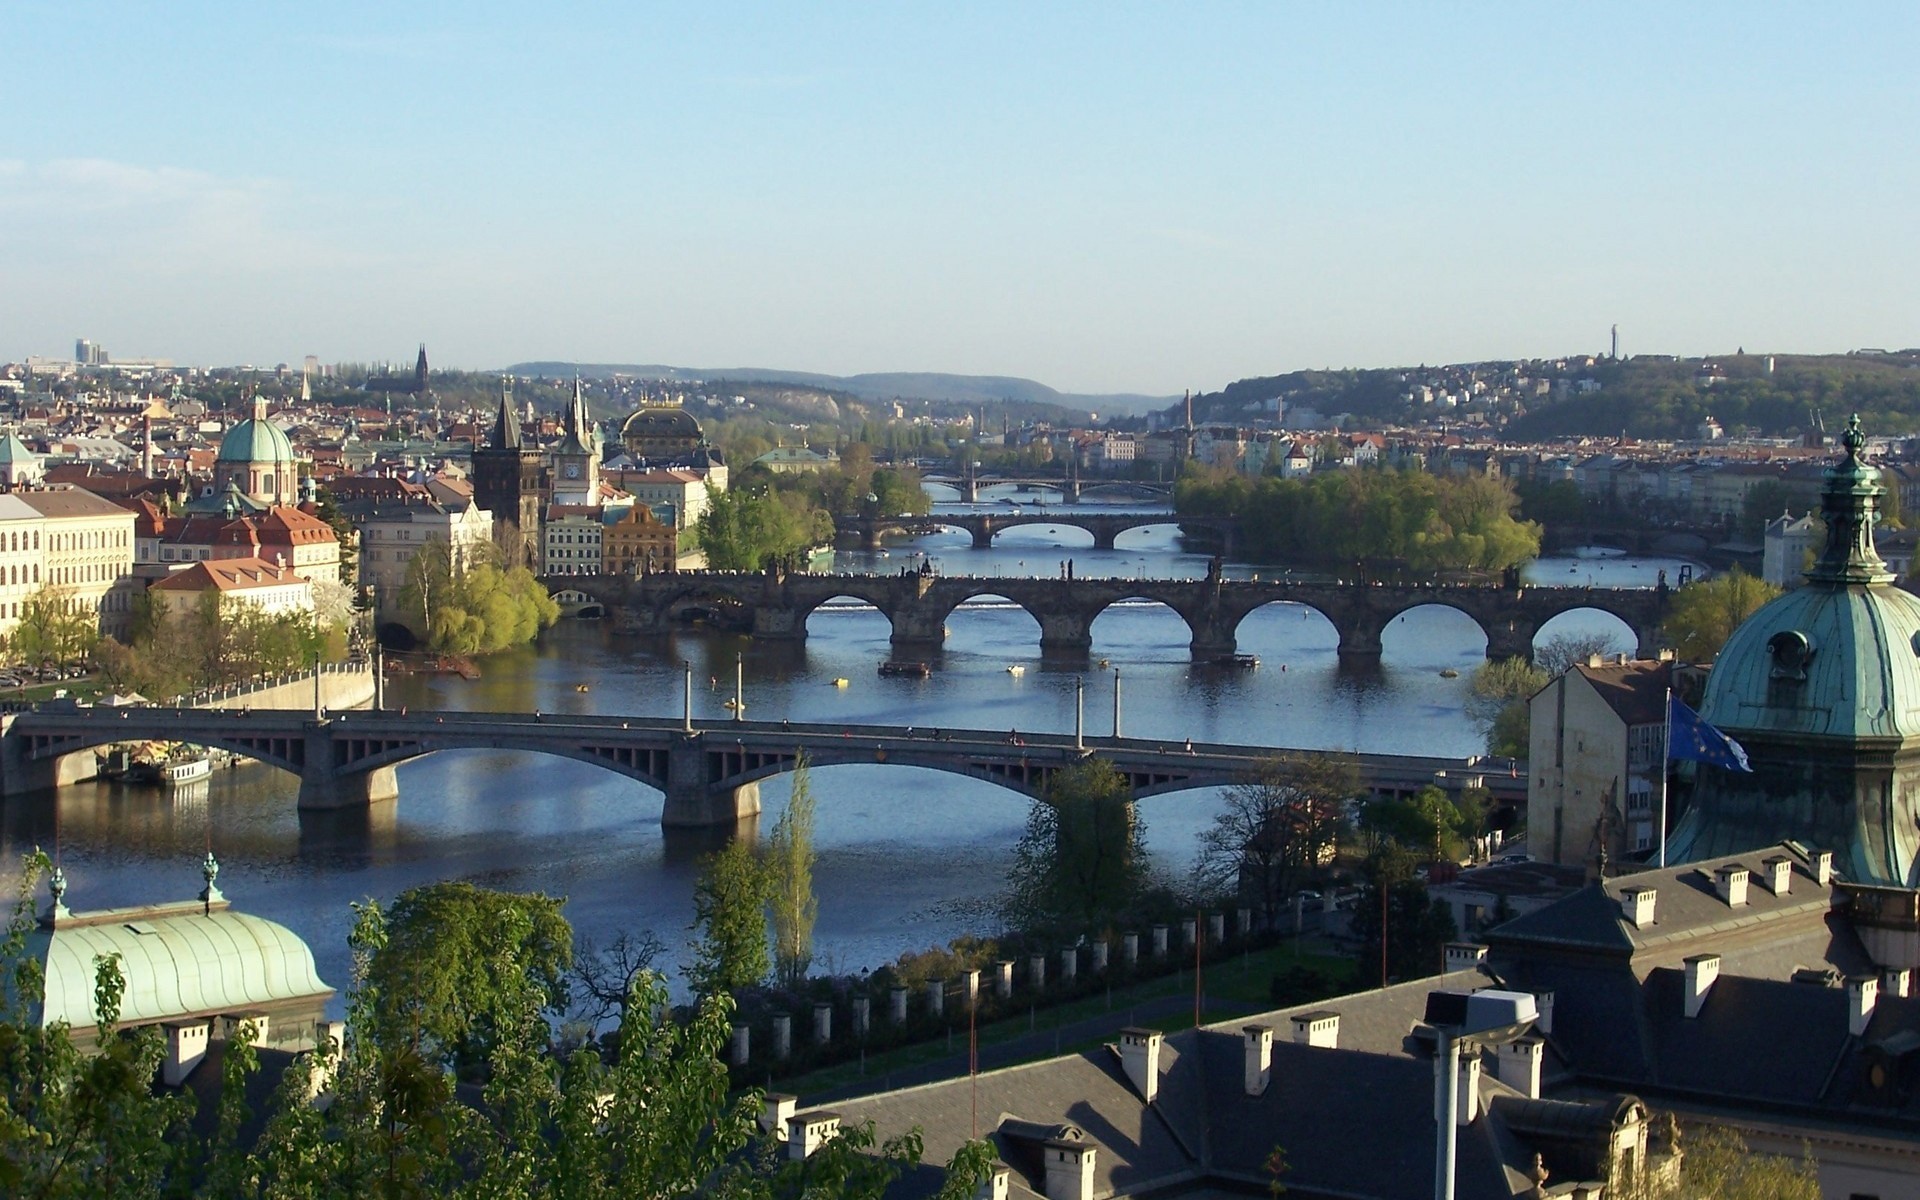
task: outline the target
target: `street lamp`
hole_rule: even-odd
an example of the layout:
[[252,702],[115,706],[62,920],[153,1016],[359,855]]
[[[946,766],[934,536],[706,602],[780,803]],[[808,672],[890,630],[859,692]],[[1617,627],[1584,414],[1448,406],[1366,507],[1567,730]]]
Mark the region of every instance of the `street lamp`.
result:
[[1436,1147],[1434,1189],[1435,1200],[1454,1200],[1460,1065],[1462,1048],[1475,1053],[1481,1046],[1511,1043],[1528,1033],[1538,1016],[1536,997],[1529,993],[1489,989],[1471,993],[1437,991],[1428,993],[1425,1019],[1440,1039],[1436,1055]]

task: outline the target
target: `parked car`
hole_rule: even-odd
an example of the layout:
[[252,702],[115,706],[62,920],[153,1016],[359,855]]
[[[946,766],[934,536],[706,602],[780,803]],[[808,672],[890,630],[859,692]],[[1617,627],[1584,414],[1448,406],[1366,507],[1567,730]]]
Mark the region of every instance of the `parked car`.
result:
[[1525,853],[1510,853],[1502,856],[1496,861],[1501,864],[1519,864],[1533,862],[1532,856]]

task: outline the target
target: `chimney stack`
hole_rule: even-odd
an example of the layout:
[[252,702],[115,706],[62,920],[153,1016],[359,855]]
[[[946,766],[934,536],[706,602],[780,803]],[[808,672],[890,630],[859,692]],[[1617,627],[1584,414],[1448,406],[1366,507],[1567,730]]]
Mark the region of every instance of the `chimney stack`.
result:
[[1292,1016],[1292,1042],[1319,1048],[1337,1049],[1340,1014],[1326,1009]]
[[1244,1067],[1244,1089],[1247,1096],[1258,1096],[1263,1094],[1270,1081],[1271,1073],[1271,1058],[1274,1035],[1273,1027],[1261,1025],[1250,1025],[1243,1028]]
[[1829,850],[1814,850],[1809,853],[1816,882],[1822,888],[1831,886],[1833,871],[1833,853]]
[[1044,1144],[1046,1162],[1045,1193],[1047,1200],[1093,1200],[1096,1147],[1077,1140],[1055,1139]]
[[1765,859],[1762,864],[1763,871],[1769,889],[1776,897],[1788,895],[1791,889],[1792,860],[1784,855],[1777,855]]
[[[1462,1043],[1453,1085],[1457,1089],[1456,1104],[1456,1123],[1463,1127],[1471,1124],[1478,1117],[1479,1095],[1479,1083],[1482,1067],[1479,1050]],[[1445,1070],[1445,1055],[1437,1055],[1435,1059],[1435,1086],[1433,1096],[1436,1122],[1444,1118],[1442,1109],[1445,1094],[1440,1085],[1440,1078]]]
[[838,1136],[841,1117],[836,1113],[825,1110],[806,1114],[789,1117],[787,1124],[788,1130],[788,1154],[790,1159],[795,1161],[804,1160],[828,1141]]
[[1623,889],[1619,895],[1623,917],[1636,928],[1644,929],[1654,924],[1657,896],[1657,890],[1648,887]]
[[1003,1164],[996,1163],[992,1167],[987,1178],[980,1183],[976,1189],[973,1200],[1008,1200],[1010,1193],[1010,1169]]
[[794,1116],[798,1097],[788,1094],[770,1092],[764,1095],[762,1112],[757,1121],[763,1133],[771,1134],[776,1140],[785,1141],[787,1134],[789,1120]]
[[170,1022],[163,1026],[166,1034],[166,1050],[162,1065],[162,1083],[169,1087],[179,1087],[207,1055],[210,1027],[207,1021]]
[[1714,873],[1715,888],[1718,895],[1731,908],[1746,906],[1750,872],[1743,866],[1731,864],[1716,869]]
[[[1157,1095],[1159,1060],[1163,1037],[1160,1031],[1130,1026],[1121,1031],[1120,1053],[1124,1072],[1145,1103],[1152,1104]],[[1049,1187],[1049,1197],[1054,1194]]]
[[1718,976],[1721,960],[1718,954],[1702,954],[1689,957],[1684,960],[1684,1015],[1690,1019],[1698,1017],[1708,993]]
[[1477,969],[1486,960],[1488,949],[1485,945],[1458,942],[1445,944],[1444,953],[1444,969],[1446,973]]
[[1872,976],[1864,976],[1847,980],[1849,1033],[1856,1037],[1863,1036],[1868,1026],[1877,1003],[1879,980]]
[[1530,1099],[1539,1099],[1541,1095],[1541,1078],[1545,1044],[1538,1038],[1522,1038],[1497,1046],[1496,1075],[1500,1082]]
[[1912,995],[1912,970],[1907,968],[1887,968],[1882,972],[1881,992],[1891,997],[1905,998]]

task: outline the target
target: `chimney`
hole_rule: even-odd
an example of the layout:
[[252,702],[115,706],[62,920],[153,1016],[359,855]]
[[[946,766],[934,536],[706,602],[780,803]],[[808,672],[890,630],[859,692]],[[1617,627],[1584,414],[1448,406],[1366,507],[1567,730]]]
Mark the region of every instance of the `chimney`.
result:
[[210,1026],[206,1021],[167,1022],[163,1027],[166,1034],[166,1047],[162,1065],[162,1083],[169,1087],[179,1087],[206,1056],[209,1042]]
[[1891,997],[1905,998],[1912,995],[1912,970],[1907,968],[1889,968],[1883,971],[1881,981],[1881,992]]
[[1746,906],[1750,872],[1744,867],[1733,863],[1716,869],[1714,873],[1715,888],[1718,895],[1731,908]]
[[1513,1089],[1529,1099],[1539,1099],[1541,1095],[1541,1077],[1545,1043],[1536,1038],[1522,1038],[1497,1046],[1496,1075],[1500,1082]]
[[1810,852],[1810,858],[1816,883],[1823,888],[1831,885],[1833,872],[1833,853],[1829,850],[1815,850]]
[[[1159,1031],[1129,1026],[1121,1031],[1120,1053],[1125,1074],[1145,1103],[1152,1104],[1157,1095],[1159,1059],[1163,1036]],[[1048,1196],[1055,1195],[1050,1186]]]
[[1249,1096],[1258,1096],[1263,1094],[1271,1078],[1271,1058],[1274,1035],[1273,1027],[1261,1025],[1250,1025],[1243,1028],[1244,1069],[1244,1093]]
[[795,1161],[804,1160],[828,1141],[838,1136],[841,1118],[839,1114],[828,1111],[817,1111],[812,1113],[788,1117],[788,1157]]
[[1856,1037],[1863,1036],[1868,1026],[1877,1003],[1879,980],[1872,976],[1864,976],[1847,980],[1849,1033]]
[[798,1100],[794,1095],[769,1092],[763,1098],[763,1108],[758,1120],[761,1131],[772,1136],[777,1140],[785,1141],[789,1119],[793,1117]]
[[1486,959],[1488,949],[1485,945],[1455,942],[1446,944],[1444,951],[1444,968],[1446,973],[1477,969]]
[[1620,894],[1621,906],[1623,917],[1636,928],[1645,929],[1654,924],[1657,895],[1657,891],[1649,887],[1623,889]]
[[1770,891],[1777,897],[1789,895],[1791,888],[1792,862],[1788,857],[1782,855],[1767,858],[1762,862],[1763,873]]
[[[1463,1041],[1460,1047],[1457,1071],[1454,1082],[1457,1089],[1456,1104],[1457,1124],[1463,1126],[1470,1125],[1478,1115],[1479,1090],[1478,1086],[1482,1068],[1481,1058],[1478,1049]],[[1435,1057],[1435,1086],[1433,1094],[1436,1121],[1443,1118],[1444,1091],[1438,1086],[1440,1077],[1444,1070],[1445,1056]]]
[[974,1193],[973,1200],[1008,1200],[1010,1192],[1010,1169],[1003,1164],[996,1163],[991,1167],[988,1177],[979,1184]]
[[1698,1017],[1708,993],[1717,977],[1720,969],[1720,956],[1716,954],[1702,954],[1685,958],[1684,963],[1684,1015],[1690,1019]]
[[[1093,1200],[1096,1147],[1080,1141],[1057,1139],[1044,1143],[1046,1167],[1045,1178],[1045,1195],[1048,1200]],[[1154,1036],[1156,1043],[1160,1035],[1156,1032]]]
[[270,1021],[268,1015],[262,1012],[251,1011],[226,1015],[221,1018],[221,1036],[223,1040],[234,1041],[242,1037],[244,1025],[252,1024],[251,1045],[258,1049],[266,1045]]
[[1553,1031],[1553,1015],[1555,999],[1555,992],[1550,990],[1536,993],[1537,1018],[1534,1025],[1540,1033],[1550,1035]]
[[1292,1042],[1320,1048],[1337,1049],[1340,1014],[1326,1009],[1292,1016]]

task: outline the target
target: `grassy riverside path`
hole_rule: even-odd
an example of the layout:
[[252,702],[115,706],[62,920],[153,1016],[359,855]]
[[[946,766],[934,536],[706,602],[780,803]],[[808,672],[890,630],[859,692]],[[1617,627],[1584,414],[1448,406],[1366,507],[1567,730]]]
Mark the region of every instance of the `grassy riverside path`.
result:
[[[1171,1031],[1193,1027],[1195,1009],[1193,975],[1190,970],[1056,1006],[1030,1010],[1027,1019],[1006,1018],[978,1028],[978,1069],[986,1071],[1081,1051],[1115,1039],[1119,1030],[1136,1024]],[[795,1094],[806,1107],[967,1075],[969,1069],[968,1030],[963,1020],[943,1039],[930,1040],[786,1078],[776,1075],[760,1082],[769,1090]],[[1268,997],[1271,979],[1297,965],[1317,970],[1330,979],[1329,997],[1350,990],[1355,965],[1351,959],[1317,947],[1280,946],[1205,965],[1201,1023],[1219,1022],[1280,1007]],[[1312,1001],[1302,996],[1287,1005]]]

